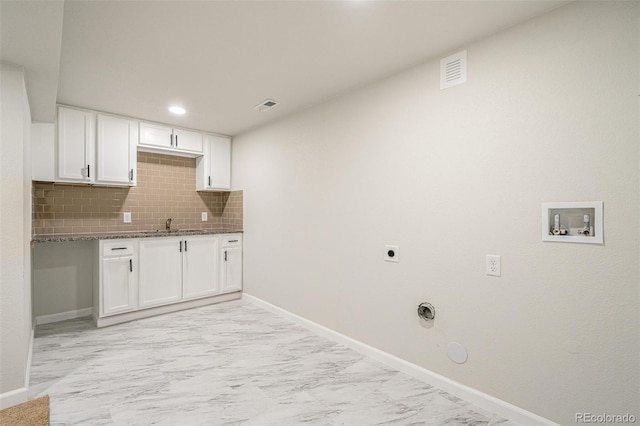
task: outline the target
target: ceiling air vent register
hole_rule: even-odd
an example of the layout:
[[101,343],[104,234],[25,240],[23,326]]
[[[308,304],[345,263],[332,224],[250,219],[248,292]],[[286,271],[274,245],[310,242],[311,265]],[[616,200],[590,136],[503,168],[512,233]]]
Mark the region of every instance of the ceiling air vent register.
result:
[[440,60],[440,89],[446,89],[466,82],[467,78],[467,51],[465,50],[444,58]]
[[278,105],[278,102],[271,99],[268,99],[254,106],[254,109],[258,110],[260,112],[265,112],[273,108]]

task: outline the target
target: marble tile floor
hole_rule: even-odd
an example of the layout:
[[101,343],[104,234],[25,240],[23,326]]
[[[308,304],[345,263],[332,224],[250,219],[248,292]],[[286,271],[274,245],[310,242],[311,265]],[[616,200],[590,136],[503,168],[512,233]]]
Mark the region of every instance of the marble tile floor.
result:
[[239,300],[150,318],[96,330],[90,318],[78,319],[37,326],[29,391],[31,397],[50,394],[50,422],[51,426],[70,425],[247,425],[488,425],[515,426],[508,421],[400,372],[375,361],[246,301]]

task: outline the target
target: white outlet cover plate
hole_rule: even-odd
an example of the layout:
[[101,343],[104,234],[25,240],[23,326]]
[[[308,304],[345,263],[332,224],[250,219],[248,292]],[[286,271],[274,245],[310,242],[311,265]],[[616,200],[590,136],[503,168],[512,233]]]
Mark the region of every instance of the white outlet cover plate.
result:
[[490,276],[494,276],[501,277],[501,255],[486,255],[486,275]]
[[132,219],[131,218],[131,212],[124,212],[123,215],[123,222],[126,223],[131,223]]
[[384,260],[390,262],[399,262],[399,246],[391,245],[385,245],[384,248]]
[[201,215],[201,220],[203,221],[207,221],[208,219],[208,213],[206,212],[202,212]]
[[458,364],[462,364],[466,362],[468,358],[468,354],[466,348],[461,344],[457,342],[450,342],[447,346],[447,353],[449,358],[454,362]]

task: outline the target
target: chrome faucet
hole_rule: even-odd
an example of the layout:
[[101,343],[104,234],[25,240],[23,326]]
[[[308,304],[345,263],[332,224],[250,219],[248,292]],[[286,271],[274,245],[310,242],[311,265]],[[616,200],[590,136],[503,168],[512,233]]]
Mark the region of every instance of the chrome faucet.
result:
[[173,219],[174,218],[168,218],[165,223],[165,229],[168,231],[172,230],[171,229],[171,223]]

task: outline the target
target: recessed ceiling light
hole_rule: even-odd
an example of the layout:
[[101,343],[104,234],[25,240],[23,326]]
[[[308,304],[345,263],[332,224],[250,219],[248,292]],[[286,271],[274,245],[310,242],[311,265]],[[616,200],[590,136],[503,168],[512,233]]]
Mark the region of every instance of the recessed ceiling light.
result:
[[171,106],[170,108],[169,106],[169,111],[175,114],[182,115],[186,113],[186,111],[184,108],[177,106]]

